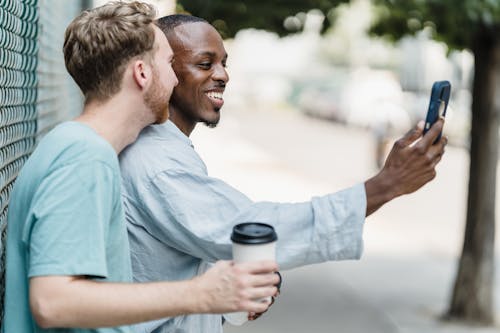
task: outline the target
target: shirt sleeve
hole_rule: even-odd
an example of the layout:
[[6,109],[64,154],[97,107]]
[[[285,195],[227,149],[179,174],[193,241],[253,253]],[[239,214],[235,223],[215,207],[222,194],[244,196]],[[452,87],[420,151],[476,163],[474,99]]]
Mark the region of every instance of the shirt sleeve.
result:
[[250,222],[261,222],[273,225],[278,233],[277,252],[277,259],[282,269],[286,269],[309,264],[333,260],[357,259],[361,256],[363,244],[362,233],[366,209],[366,195],[363,183],[346,190],[320,197],[315,197],[309,202],[295,203],[252,202],[249,198],[223,181],[200,174],[188,173],[181,170],[167,170],[157,175],[145,188],[140,199],[140,209],[144,215],[143,223],[150,233],[169,246],[183,252],[207,261],[231,258],[231,247],[230,234],[233,226],[239,223]]
[[112,168],[102,162],[86,162],[66,165],[57,169],[51,173],[42,181],[34,197],[34,203],[32,219],[29,230],[26,230],[29,252],[29,277],[47,275],[85,275],[105,278],[108,274],[106,259],[106,240],[113,206],[112,197],[113,181],[114,177]]

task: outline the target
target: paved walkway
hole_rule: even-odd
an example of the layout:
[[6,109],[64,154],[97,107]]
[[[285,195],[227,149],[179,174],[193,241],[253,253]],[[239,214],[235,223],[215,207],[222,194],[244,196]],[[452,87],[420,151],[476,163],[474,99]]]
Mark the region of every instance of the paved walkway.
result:
[[[368,218],[364,231],[365,251],[361,261],[327,263],[286,271],[282,295],[279,300],[263,318],[240,327],[226,326],[226,333],[260,332],[265,333],[325,332],[419,333],[423,332],[456,333],[468,332],[481,333],[500,332],[498,328],[466,327],[439,321],[439,317],[446,309],[455,273],[463,235],[468,171],[468,154],[462,149],[448,147],[445,158],[439,167],[437,179],[416,193],[393,201]],[[307,118],[293,112],[234,112],[224,108],[221,123],[217,129],[209,129],[199,125],[192,138],[196,148],[205,160],[211,175],[222,178],[254,199],[286,202],[307,200],[312,196],[338,190],[364,180],[375,173],[373,140],[369,132]],[[496,297],[499,300],[500,278],[498,273]]]

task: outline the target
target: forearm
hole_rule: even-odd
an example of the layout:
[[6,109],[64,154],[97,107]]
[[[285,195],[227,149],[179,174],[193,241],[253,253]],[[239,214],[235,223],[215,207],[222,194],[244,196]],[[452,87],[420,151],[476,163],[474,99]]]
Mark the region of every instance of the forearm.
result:
[[365,204],[366,196],[363,183],[335,193],[319,197],[313,197],[309,202],[288,204],[278,203],[259,203],[259,212],[251,216],[260,222],[268,223],[274,226],[281,240],[277,245],[277,259],[283,270],[320,262],[358,259],[362,253],[362,233],[365,217]]
[[197,285],[194,280],[178,282],[163,282],[138,284],[101,282],[75,277],[60,277],[47,283],[47,277],[31,278],[30,287],[30,301],[32,312],[38,324],[43,327],[72,327],[91,328],[117,326],[125,325],[182,314],[207,311],[206,305],[203,301],[203,296],[196,292]]
[[188,281],[170,282],[138,283],[121,283],[99,282],[76,276],[43,276],[30,279],[30,307],[35,320],[42,328],[57,327],[92,328],[125,325],[184,314],[201,313],[222,313],[238,311],[261,312],[268,308],[268,303],[262,303],[259,299],[274,295],[277,290],[275,286],[279,280],[274,272],[279,269],[274,261],[260,261],[240,264],[236,265],[228,261],[219,261],[212,268],[202,275]]

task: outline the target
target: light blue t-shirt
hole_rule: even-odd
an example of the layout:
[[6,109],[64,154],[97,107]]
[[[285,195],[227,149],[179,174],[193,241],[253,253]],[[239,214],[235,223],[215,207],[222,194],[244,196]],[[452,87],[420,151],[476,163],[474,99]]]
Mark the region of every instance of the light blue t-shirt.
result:
[[131,269],[129,247],[120,195],[120,173],[116,154],[111,145],[89,127],[77,122],[67,122],[58,126],[44,137],[19,174],[10,199],[7,230],[5,315],[3,328],[5,333],[64,332],[107,332],[131,332],[129,327],[96,329],[42,329],[37,326],[31,314],[29,304],[29,277],[56,275],[83,275],[101,281],[131,282]]
[[[325,261],[361,258],[363,246],[362,234],[366,209],[366,196],[364,184],[359,184],[339,192],[319,197],[313,197],[309,202],[295,203],[254,202],[245,195],[221,180],[209,176],[205,164],[195,150],[189,138],[179,130],[173,122],[168,121],[163,124],[149,126],[142,131],[137,141],[120,154],[123,184],[122,192],[130,242],[133,274],[136,281],[182,280],[191,278],[202,273],[216,260],[232,258],[230,235],[233,225],[244,222],[260,222],[272,224],[279,235],[276,250],[278,264],[282,270]],[[194,314],[143,323],[137,326],[137,333],[222,333],[222,315],[208,314]]]

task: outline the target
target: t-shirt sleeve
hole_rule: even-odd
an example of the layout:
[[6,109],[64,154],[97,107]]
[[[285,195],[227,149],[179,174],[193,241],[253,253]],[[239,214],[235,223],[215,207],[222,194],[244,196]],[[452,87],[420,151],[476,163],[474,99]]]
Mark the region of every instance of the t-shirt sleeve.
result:
[[108,275],[106,259],[106,242],[113,206],[113,182],[117,180],[113,173],[113,169],[104,162],[90,162],[69,164],[59,168],[50,173],[41,183],[34,197],[32,221],[28,232],[29,266],[28,277],[50,275],[85,275],[104,278]]

